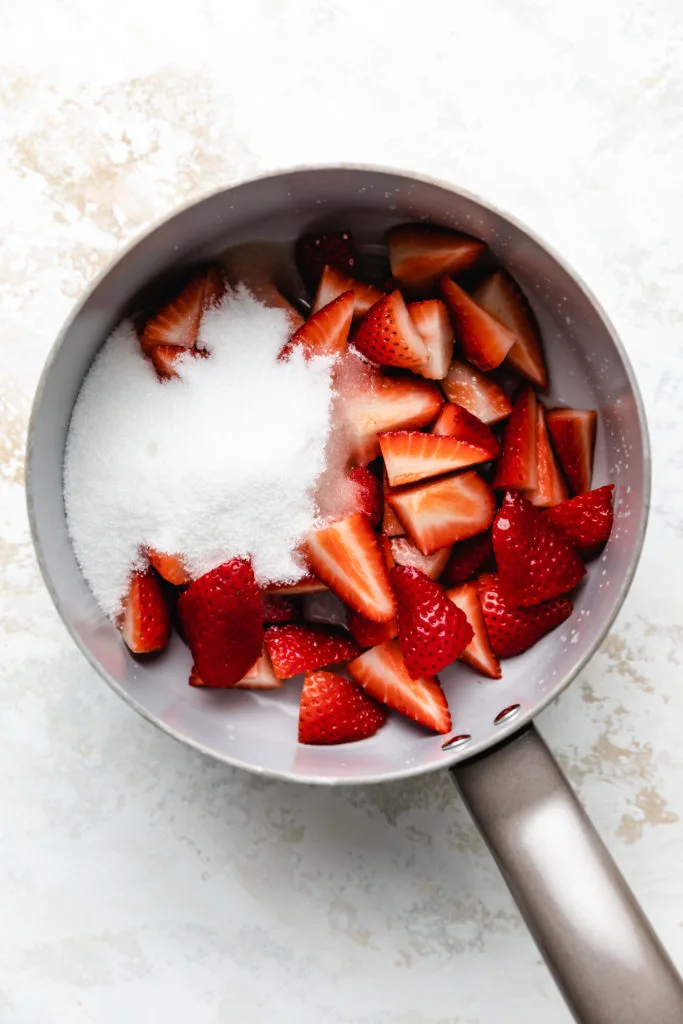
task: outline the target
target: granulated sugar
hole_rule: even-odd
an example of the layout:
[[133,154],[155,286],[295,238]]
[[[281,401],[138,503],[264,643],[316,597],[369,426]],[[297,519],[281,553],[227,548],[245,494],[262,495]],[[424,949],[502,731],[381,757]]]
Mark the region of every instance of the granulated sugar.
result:
[[276,359],[290,332],[286,312],[261,305],[244,289],[227,296],[219,308],[206,314],[201,327],[199,344],[211,353],[206,359],[184,356],[176,365],[181,377],[160,383],[150,362],[143,358],[133,324],[123,323],[104,344],[81,389],[71,421],[65,459],[65,502],[69,529],[77,559],[98,602],[108,615],[117,615],[131,569],[144,564],[144,548],[184,556],[191,575],[198,576],[233,556],[250,555],[258,582],[297,580],[304,573],[295,553],[298,542],[316,524],[315,483],[325,467],[325,447],[330,429],[332,360],[321,356],[307,361],[296,351],[286,362]]

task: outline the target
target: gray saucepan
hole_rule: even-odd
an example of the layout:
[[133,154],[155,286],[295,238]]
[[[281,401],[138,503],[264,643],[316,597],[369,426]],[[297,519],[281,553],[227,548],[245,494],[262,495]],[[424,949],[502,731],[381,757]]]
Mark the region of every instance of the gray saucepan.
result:
[[[125,251],[89,290],[56,340],[37,390],[29,431],[27,459],[28,506],[37,556],[54,603],[78,646],[107,683],[140,714],[179,740],[227,764],[294,782],[336,784],[383,782],[447,767],[476,821],[576,1019],[587,1024],[682,1024],[683,988],[679,976],[531,721],[568,685],[599,646],[624,600],[639,559],[648,514],[650,475],[647,431],[639,391],[622,344],[598,303],[574,272],[525,227],[480,199],[441,183],[372,167],[328,167],[275,173],[213,194],[169,217]],[[282,247],[312,228],[349,228],[369,256],[388,227],[406,220],[421,220],[461,229],[486,241],[496,259],[521,282],[543,331],[553,386],[549,399],[600,410],[594,482],[616,484],[616,521],[610,542],[577,595],[573,618],[524,655],[506,662],[501,682],[484,680],[457,664],[441,675],[453,712],[455,731],[450,739],[429,735],[396,716],[373,739],[347,747],[303,748],[296,742],[297,685],[265,697],[252,692],[206,693],[187,687],[190,653],[177,637],[164,657],[143,663],[128,654],[116,629],[101,612],[79,570],[66,529],[62,481],[65,440],[76,396],[95,354],[119,319],[138,308],[159,277],[215,255],[240,242],[262,242]]]

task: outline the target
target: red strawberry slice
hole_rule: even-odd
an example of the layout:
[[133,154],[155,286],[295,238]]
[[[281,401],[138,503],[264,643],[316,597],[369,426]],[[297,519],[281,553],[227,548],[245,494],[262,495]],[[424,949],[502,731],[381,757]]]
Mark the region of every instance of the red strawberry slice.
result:
[[311,316],[294,334],[285,346],[280,356],[281,359],[290,354],[292,350],[298,347],[302,348],[306,356],[323,355],[336,356],[346,347],[353,314],[354,303],[353,292],[347,291]]
[[348,629],[355,640],[361,648],[371,648],[396,637],[398,630],[396,619],[386,622],[378,623],[367,619],[349,608],[347,618]]
[[441,548],[451,545],[481,532],[489,527],[495,513],[496,503],[491,487],[474,471],[467,471],[434,481],[410,485],[392,493],[387,499],[411,538],[422,553],[428,555]]
[[325,584],[312,573],[308,573],[295,583],[279,582],[275,582],[268,584],[265,588],[265,592],[270,595],[277,595],[294,596],[321,592],[328,589]]
[[125,643],[133,654],[148,654],[163,650],[168,644],[170,636],[171,622],[170,610],[159,579],[152,569],[142,572],[136,572],[132,575],[128,591],[118,621],[118,625]]
[[295,258],[302,280],[311,293],[315,291],[324,269],[328,265],[346,274],[352,274],[355,264],[353,239],[349,232],[340,232],[318,235],[311,233],[300,237],[295,244]]
[[453,361],[446,377],[440,384],[448,400],[464,408],[483,422],[490,425],[500,422],[510,414],[512,407],[504,393],[498,385],[466,363]]
[[487,560],[493,556],[493,549],[491,531],[486,531],[454,545],[448,562],[443,572],[443,583],[448,586],[456,586],[472,578],[481,568]]
[[261,655],[264,636],[261,599],[250,561],[240,558],[234,558],[196,579],[179,598],[178,609],[183,629],[199,675],[208,687],[229,687],[239,682]]
[[182,556],[175,554],[167,554],[161,553],[153,549],[147,549],[147,556],[150,563],[163,579],[175,586],[183,586],[189,584],[192,580]]
[[387,536],[379,536],[378,539],[385,561],[389,570],[394,567],[395,563],[393,557],[391,546],[391,539]]
[[370,696],[429,729],[441,734],[449,732],[451,728],[451,718],[446,698],[436,678],[412,679],[408,672],[397,640],[393,639],[367,651],[348,664],[347,669],[351,676]]
[[494,521],[492,535],[501,591],[508,603],[514,606],[534,605],[566,593],[577,585],[585,574],[585,568],[567,539],[549,518],[517,492],[509,490],[504,496],[501,508]]
[[548,376],[543,354],[540,332],[534,315],[526,298],[516,282],[504,269],[498,269],[475,291],[473,297],[479,305],[511,331],[515,334],[516,341],[508,353],[506,363],[541,389],[547,388]]
[[395,565],[407,566],[417,568],[432,580],[439,579],[449,559],[451,548],[447,547],[438,549],[429,555],[423,555],[411,541],[406,536],[391,537],[390,545],[392,560]]
[[429,225],[413,224],[404,224],[391,229],[386,235],[392,274],[397,281],[413,290],[424,291],[436,285],[444,274],[457,274],[470,268],[476,263],[485,250],[485,244],[479,240],[452,230]]
[[357,502],[357,510],[366,516],[373,527],[378,526],[382,520],[384,500],[382,487],[375,473],[363,466],[357,466],[352,469],[348,477],[356,484]]
[[197,276],[190,281],[181,292],[148,321],[141,336],[141,344],[144,352],[157,345],[178,346],[185,348],[193,348],[196,342],[200,324],[204,312],[219,300],[224,290],[224,282],[221,272],[216,268],[211,268],[206,272]]
[[272,662],[275,673],[282,680],[301,673],[311,671],[355,657],[359,653],[359,649],[350,634],[343,627],[318,624],[293,624],[271,625],[265,630],[265,645]]
[[461,654],[459,658],[486,676],[493,679],[499,679],[502,675],[500,664],[492,649],[487,631],[476,582],[469,582],[447,591],[447,596],[464,614],[473,631],[473,638]]
[[327,671],[317,671],[306,676],[303,685],[299,712],[298,737],[300,743],[319,745],[341,744],[369,738],[386,722],[387,710],[379,705],[353,682],[342,676]]
[[[264,648],[259,658],[240,681],[231,688],[242,689],[269,690],[281,688],[283,683],[275,674],[269,657]],[[193,687],[206,687],[206,683],[201,678],[194,664],[190,672],[189,685]]]
[[569,496],[568,488],[557,462],[548,432],[545,409],[539,402],[537,408],[536,457],[537,483],[535,488],[527,492],[526,496],[535,506],[545,508],[556,505],[566,500]]
[[473,638],[473,632],[463,612],[450,601],[442,588],[417,568],[397,565],[390,573],[397,600],[398,639],[408,673],[414,679],[435,674],[455,661]]
[[299,603],[295,597],[289,597],[284,595],[280,595],[261,592],[262,616],[263,623],[280,623],[293,621],[299,618],[301,610]]
[[549,431],[566,477],[574,493],[580,494],[589,490],[591,484],[597,425],[597,411],[562,408],[549,410],[547,415]]
[[444,277],[441,282],[442,293],[450,309],[454,325],[456,341],[460,344],[463,353],[467,359],[482,371],[488,371],[500,365],[516,341],[515,335],[474,301],[463,289],[448,277]]
[[422,433],[418,431],[393,431],[380,434],[378,438],[391,488],[399,486],[468,467],[490,460],[491,452],[453,436]]
[[373,305],[383,297],[384,293],[374,286],[362,282],[331,266],[326,266],[321,277],[314,299],[311,312],[316,312],[347,291],[352,291],[354,296],[354,319],[364,316]]
[[383,553],[366,516],[357,513],[327,527],[309,534],[306,541],[306,551],[313,569],[338,597],[352,608],[373,621],[389,621],[395,617],[396,606]]
[[353,337],[353,344],[367,358],[382,365],[418,370],[428,360],[427,351],[420,335],[411,318],[400,291],[395,291],[381,298],[363,317]]
[[434,434],[456,437],[459,441],[480,449],[490,458],[495,458],[499,452],[499,444],[491,429],[482,421],[461,406],[446,402],[430,431]]
[[430,299],[407,304],[408,312],[423,341],[428,357],[426,363],[420,368],[419,373],[428,379],[441,380],[446,376],[453,356],[454,338],[453,330],[448,310],[444,302],[438,299]]
[[493,488],[508,489],[534,490],[538,483],[537,460],[537,429],[538,419],[536,394],[530,387],[525,387],[515,401],[512,412],[504,428],[501,454],[496,467],[493,482]]
[[613,505],[614,495],[614,485],[606,485],[567,500],[547,510],[545,514],[562,533],[584,560],[592,559],[601,552],[610,536],[614,517]]
[[395,513],[389,504],[385,502],[382,524],[382,533],[386,539],[404,535],[404,529]]
[[572,614],[572,602],[564,597],[555,598],[531,607],[515,607],[506,600],[501,590],[498,577],[494,574],[484,574],[476,582],[487,632],[493,653],[501,658],[513,657],[529,649],[544,636],[556,628]]
[[158,375],[162,380],[176,378],[181,375],[176,365],[181,356],[206,357],[208,353],[194,349],[189,349],[174,345],[157,345],[148,349],[147,353],[156,370]]

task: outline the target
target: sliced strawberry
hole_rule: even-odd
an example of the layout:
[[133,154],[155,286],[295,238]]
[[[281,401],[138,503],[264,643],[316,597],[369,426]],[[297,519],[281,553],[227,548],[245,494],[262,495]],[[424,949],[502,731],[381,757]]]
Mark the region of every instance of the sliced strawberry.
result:
[[331,266],[326,266],[321,277],[314,299],[311,312],[315,313],[347,291],[352,291],[354,296],[354,319],[364,316],[373,305],[383,297],[384,293],[373,286],[353,278]]
[[492,649],[487,631],[476,582],[469,582],[447,591],[447,596],[464,614],[473,631],[473,638],[459,656],[462,660],[489,678],[498,679],[502,676],[500,664]]
[[488,530],[454,545],[448,562],[443,572],[443,583],[448,586],[456,586],[472,578],[493,554],[491,531]]
[[449,401],[464,408],[483,422],[490,425],[500,422],[510,414],[512,407],[501,388],[487,377],[465,362],[453,361],[446,377],[441,382],[441,387]]
[[396,637],[398,629],[395,618],[387,622],[377,623],[368,619],[349,608],[347,618],[348,628],[355,641],[363,648],[371,648]]
[[405,531],[397,516],[389,504],[385,501],[382,523],[382,533],[385,538],[392,538],[404,535]]
[[430,299],[408,304],[408,312],[423,341],[428,357],[426,363],[419,368],[420,375],[430,379],[441,380],[446,376],[453,356],[454,338],[453,330],[448,310],[444,302],[438,299]]
[[547,415],[549,431],[562,466],[573,492],[577,495],[589,490],[591,485],[597,425],[597,411],[562,408],[549,410]]
[[416,546],[425,555],[479,533],[488,528],[494,517],[496,505],[492,490],[476,471],[466,471],[434,481],[414,484],[393,492],[387,499]]
[[485,244],[479,240],[452,230],[435,226],[418,224],[404,224],[391,229],[386,235],[392,274],[397,281],[411,289],[422,291],[436,285],[444,274],[457,274],[472,267],[484,252]]
[[174,345],[157,345],[148,349],[147,353],[157,372],[158,376],[162,379],[168,379],[180,377],[176,364],[180,357],[184,355],[190,355],[196,357],[204,357],[207,353],[193,349],[189,349]]
[[292,624],[270,625],[265,632],[265,645],[272,662],[275,673],[282,680],[301,673],[311,671],[355,657],[360,651],[349,632],[341,627],[318,624]]
[[479,305],[511,331],[516,337],[515,343],[508,353],[506,363],[541,389],[547,388],[548,376],[543,354],[540,332],[534,315],[526,298],[516,282],[504,269],[497,269],[475,292],[473,297]]
[[367,516],[372,526],[378,526],[382,520],[384,500],[382,487],[375,473],[363,466],[357,466],[352,469],[348,477],[356,484],[357,500],[357,510]]
[[[269,656],[264,648],[261,655],[240,681],[234,684],[233,688],[267,690],[281,688],[283,683],[275,674]],[[206,687],[206,683],[201,678],[194,664],[190,672],[189,685],[195,687]]]
[[473,632],[463,612],[450,601],[442,588],[422,572],[414,567],[398,566],[391,571],[391,578],[397,598],[398,639],[408,673],[413,679],[436,674],[456,660],[473,638]]
[[538,420],[536,395],[532,388],[524,387],[515,401],[512,412],[504,428],[501,454],[496,467],[492,487],[504,489],[534,490],[538,484],[537,462],[537,428]]
[[463,407],[452,403],[446,403],[440,413],[431,429],[432,434],[452,436],[464,443],[480,449],[490,458],[495,458],[499,451],[499,444],[491,429],[483,422]]
[[483,574],[476,583],[487,632],[493,653],[501,658],[513,657],[530,648],[544,636],[556,628],[572,614],[573,607],[570,599],[559,597],[543,602],[533,607],[515,607],[506,600],[501,590],[498,577],[494,574]]
[[352,678],[372,697],[422,725],[440,734],[448,733],[451,728],[451,718],[446,698],[436,678],[412,679],[409,675],[397,640],[393,639],[367,651],[348,664],[347,669]]
[[365,314],[353,336],[353,344],[367,358],[382,365],[418,370],[428,360],[427,351],[420,335],[411,318],[400,291],[394,291],[381,299]]
[[438,549],[429,555],[423,555],[412,542],[406,536],[391,537],[390,544],[392,561],[397,565],[417,568],[432,580],[439,579],[449,559],[451,548],[447,547]]
[[124,641],[131,652],[135,654],[148,654],[163,650],[168,644],[171,627],[170,610],[159,579],[152,569],[146,571],[133,573],[118,623]]
[[296,598],[283,595],[271,594],[266,592],[261,594],[262,614],[262,619],[264,623],[280,623],[293,621],[299,618],[301,610],[300,605]]
[[319,745],[341,744],[365,739],[375,734],[387,719],[386,711],[353,682],[342,676],[327,671],[318,671],[306,676],[303,686],[299,711],[298,738],[300,743]]
[[514,344],[516,339],[514,334],[477,304],[463,289],[448,277],[444,277],[441,282],[442,293],[450,309],[454,324],[455,336],[466,358],[482,371],[488,371],[500,365]]
[[318,355],[338,355],[346,346],[353,315],[354,300],[352,291],[347,291],[317,312],[312,314],[303,326],[299,328],[285,346],[281,354],[281,358],[287,356],[294,348],[301,347],[307,356]]
[[306,541],[306,551],[312,567],[317,574],[337,596],[352,608],[373,621],[388,621],[395,617],[396,606],[390,583],[385,559],[366,516],[357,513],[327,527],[309,534]]
[[183,629],[199,675],[208,687],[229,687],[239,682],[261,655],[264,636],[261,599],[250,561],[239,558],[234,558],[195,580],[179,598],[178,607]]
[[515,606],[535,605],[565,593],[577,585],[585,574],[585,567],[564,535],[541,510],[537,509],[518,492],[509,490],[504,496],[502,506],[494,521],[492,535],[501,591],[508,602]]
[[565,501],[548,509],[545,514],[567,539],[584,561],[593,558],[602,551],[611,533],[614,516],[613,506],[614,496],[614,485],[606,485]]
[[541,403],[537,403],[536,456],[537,483],[535,488],[527,492],[526,496],[535,506],[546,508],[556,505],[570,497],[566,482],[558,465],[548,432],[545,410]]
[[452,436],[403,430],[383,433],[377,436],[390,483],[392,488],[471,466],[490,460],[491,452]]
[[224,287],[221,271],[211,267],[208,271],[193,278],[180,293],[148,321],[141,336],[141,344],[144,352],[157,345],[176,346],[191,348],[195,345],[202,316],[206,310],[218,300],[223,293]]
[[295,583],[278,582],[270,583],[264,588],[266,593],[270,595],[277,595],[294,596],[306,594],[317,593],[328,589],[325,584],[312,573],[308,573]]
[[163,579],[175,586],[183,586],[189,584],[192,578],[188,571],[182,556],[175,554],[167,554],[161,553],[153,549],[147,549],[147,556],[150,563]]
[[385,561],[389,570],[394,567],[395,563],[393,556],[391,545],[391,538],[387,536],[379,536],[378,539]]
[[315,291],[326,264],[344,273],[353,274],[355,261],[353,240],[350,232],[340,232],[318,235],[313,233],[302,236],[295,242],[295,259],[303,281],[310,292]]

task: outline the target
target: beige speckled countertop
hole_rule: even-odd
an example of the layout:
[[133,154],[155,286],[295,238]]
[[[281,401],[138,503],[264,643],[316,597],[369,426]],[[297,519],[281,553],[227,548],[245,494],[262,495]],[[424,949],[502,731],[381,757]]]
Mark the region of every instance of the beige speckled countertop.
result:
[[577,0],[485,0],[469,5],[425,1],[403,13],[396,4],[264,0],[240,6],[209,0],[174,16],[158,0],[3,5],[0,140],[0,652],[0,919],[0,1018],[2,1024],[259,1023],[447,1024],[563,1024],[570,1019],[481,842],[446,777],[430,776],[401,784],[327,792],[260,780],[206,761],[145,724],[109,692],[75,650],[52,607],[34,562],[24,508],[22,469],[24,437],[31,396],[47,349],[77,296],[120,247],[173,205],[261,170],[283,165],[342,160],[393,164],[452,180],[517,213],[569,259],[590,283],[619,329],[638,373],[650,418],[654,453],[654,514],[637,580],[615,628],[589,667],[539,724],[680,967],[683,963],[683,600],[676,588],[683,569],[683,314],[682,61],[683,23],[675,0]]

